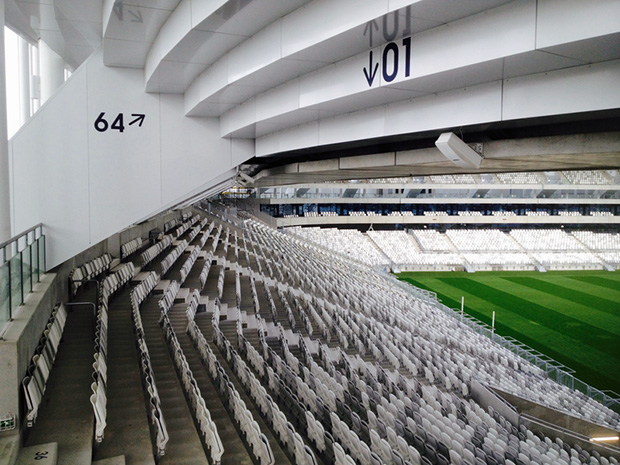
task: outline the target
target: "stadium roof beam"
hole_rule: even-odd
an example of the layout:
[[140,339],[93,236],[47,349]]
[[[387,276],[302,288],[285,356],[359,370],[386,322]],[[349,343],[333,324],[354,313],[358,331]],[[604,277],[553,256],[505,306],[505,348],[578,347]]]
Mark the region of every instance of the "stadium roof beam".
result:
[[601,133],[514,139],[483,142],[484,159],[478,169],[457,167],[451,162],[436,148],[425,148],[346,157],[338,157],[321,160],[295,162],[276,167],[263,169],[253,175],[257,187],[328,181],[442,174],[479,173],[528,171],[594,169],[620,168],[620,132]]

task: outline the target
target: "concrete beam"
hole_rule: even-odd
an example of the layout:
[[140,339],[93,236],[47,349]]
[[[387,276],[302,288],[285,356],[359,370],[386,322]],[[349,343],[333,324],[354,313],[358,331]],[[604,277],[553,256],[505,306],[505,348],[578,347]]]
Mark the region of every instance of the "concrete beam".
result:
[[535,171],[620,168],[620,132],[602,133],[501,140],[483,143],[484,159],[479,169],[462,169],[449,162],[436,148],[429,148],[350,157],[345,157],[319,161],[293,163],[276,168],[264,170],[257,175],[255,186],[271,186],[301,183],[355,179],[411,176],[420,175],[479,173],[523,171]]

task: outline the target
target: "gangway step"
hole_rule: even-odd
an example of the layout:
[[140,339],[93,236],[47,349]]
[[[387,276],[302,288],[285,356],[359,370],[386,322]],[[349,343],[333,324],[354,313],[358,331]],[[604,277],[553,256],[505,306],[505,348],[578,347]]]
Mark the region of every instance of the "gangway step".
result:
[[58,458],[58,443],[54,442],[49,443],[26,447],[21,450],[17,460],[16,465],[32,465],[44,463],[50,465],[56,465]]
[[97,460],[92,462],[92,465],[126,465],[125,455],[121,455],[119,456]]

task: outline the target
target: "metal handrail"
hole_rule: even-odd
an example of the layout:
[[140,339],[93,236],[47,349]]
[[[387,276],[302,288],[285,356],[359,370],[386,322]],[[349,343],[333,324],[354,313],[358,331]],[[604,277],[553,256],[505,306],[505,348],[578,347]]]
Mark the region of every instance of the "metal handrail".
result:
[[13,243],[18,241],[21,237],[25,236],[31,232],[36,230],[43,227],[43,223],[40,223],[26,230],[21,233],[14,236],[6,241],[2,243],[0,243],[0,249],[4,249],[5,248],[9,245]]

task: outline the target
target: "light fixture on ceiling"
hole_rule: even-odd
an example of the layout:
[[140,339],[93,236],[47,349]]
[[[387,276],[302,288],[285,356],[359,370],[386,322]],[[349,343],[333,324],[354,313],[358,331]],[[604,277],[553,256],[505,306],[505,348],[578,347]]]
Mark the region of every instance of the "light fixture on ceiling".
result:
[[477,169],[480,167],[483,157],[452,132],[445,132],[447,133],[442,133],[436,141],[435,144],[445,157],[459,167],[469,169],[473,168]]

